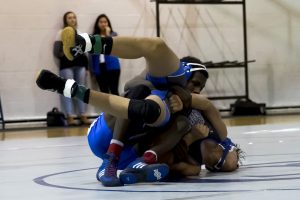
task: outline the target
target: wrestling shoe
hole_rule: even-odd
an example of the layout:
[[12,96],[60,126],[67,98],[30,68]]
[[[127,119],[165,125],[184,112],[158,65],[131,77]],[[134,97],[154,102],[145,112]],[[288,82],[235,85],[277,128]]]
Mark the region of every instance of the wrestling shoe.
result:
[[123,186],[123,185],[117,176],[117,165],[118,161],[114,155],[112,154],[106,154],[102,164],[99,168],[96,175],[97,180],[103,184],[104,186],[109,187],[119,186]]
[[144,162],[143,159],[139,158],[129,164],[126,169],[125,169],[121,172],[119,177],[122,183],[125,184],[132,184],[140,182],[156,182],[161,180],[167,176],[169,171],[169,169],[168,165],[164,164],[151,164],[149,165]]
[[63,45],[63,50],[64,54],[67,58],[67,59],[72,61],[75,58],[87,52],[91,52],[96,54],[100,54],[101,50],[101,39],[99,35],[95,35],[95,36],[87,34],[88,33],[77,34],[77,30],[71,27],[67,27],[65,28],[64,28],[61,34],[61,38]]
[[78,85],[74,80],[70,79],[65,79],[61,77],[60,77],[53,73],[47,70],[41,70],[38,74],[37,78],[36,79],[36,83],[38,86],[39,87],[44,90],[49,90],[54,92],[58,92],[58,93],[70,98],[74,96],[76,91],[78,87]]

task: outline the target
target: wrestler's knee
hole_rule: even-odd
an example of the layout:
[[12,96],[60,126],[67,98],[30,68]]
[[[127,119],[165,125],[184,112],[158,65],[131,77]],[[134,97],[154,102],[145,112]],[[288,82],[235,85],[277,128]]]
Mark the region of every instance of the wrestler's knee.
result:
[[105,132],[105,131],[94,128],[90,128],[92,129],[89,129],[87,139],[88,139],[88,143],[91,150],[97,157],[102,158],[104,157],[102,156],[106,153],[110,143],[110,141],[112,138],[112,134],[109,132]]
[[156,122],[159,117],[161,113],[161,108],[159,104],[154,100],[150,99],[140,100],[131,99],[133,100],[130,100],[128,110],[128,118],[131,119],[143,119],[144,122],[148,124],[152,124],[152,123]]

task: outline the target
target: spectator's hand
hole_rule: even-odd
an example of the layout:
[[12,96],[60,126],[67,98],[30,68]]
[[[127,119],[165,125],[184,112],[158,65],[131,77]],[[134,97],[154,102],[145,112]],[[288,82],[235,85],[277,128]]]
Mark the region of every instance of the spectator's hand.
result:
[[174,94],[169,97],[169,102],[170,108],[172,113],[175,113],[182,110],[183,108],[183,104],[181,100],[178,95],[174,95]]
[[111,32],[111,30],[109,26],[105,27],[106,32],[106,36],[109,36]]

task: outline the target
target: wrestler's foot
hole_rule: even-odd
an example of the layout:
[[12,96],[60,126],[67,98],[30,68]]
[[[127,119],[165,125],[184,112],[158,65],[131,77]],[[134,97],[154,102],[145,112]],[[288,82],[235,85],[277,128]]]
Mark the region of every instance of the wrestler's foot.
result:
[[106,154],[102,164],[98,170],[97,174],[96,175],[97,180],[101,182],[104,186],[109,187],[119,186],[123,186],[123,185],[117,176],[117,165],[118,161],[116,157],[112,154]]
[[74,80],[70,79],[66,79],[62,78],[51,72],[47,70],[41,70],[38,74],[36,81],[37,86],[44,90],[48,90],[56,92],[63,95],[67,97],[73,97],[76,89],[77,89],[78,85]]
[[99,35],[91,36],[93,35],[88,35],[87,33],[77,34],[76,30],[71,27],[67,27],[63,29],[61,36],[62,41],[63,45],[63,51],[68,60],[72,60],[77,57],[87,52],[88,52],[92,51],[93,53],[100,54],[101,50],[101,40]]
[[153,164],[149,165],[144,162],[143,163],[143,159],[139,158],[138,159],[129,164],[126,169],[121,172],[119,177],[120,177],[121,182],[125,184],[132,184],[140,182],[156,182],[161,180],[167,176],[169,171],[169,167],[165,164]]

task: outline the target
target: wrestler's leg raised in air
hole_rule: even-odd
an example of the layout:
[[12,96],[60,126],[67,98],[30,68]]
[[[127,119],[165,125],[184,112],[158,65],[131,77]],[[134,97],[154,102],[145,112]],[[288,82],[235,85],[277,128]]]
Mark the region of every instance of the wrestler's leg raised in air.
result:
[[155,95],[150,95],[145,99],[142,100],[130,99],[119,96],[104,93],[92,90],[82,85],[78,85],[74,80],[69,79],[67,80],[60,77],[47,70],[42,70],[39,74],[36,81],[37,85],[42,89],[55,91],[67,97],[72,98],[76,98],[88,104],[90,104],[101,109],[101,110],[114,116],[126,119],[143,119],[146,124],[155,126],[159,126],[164,123],[169,114],[169,109],[164,101],[159,96]]
[[89,35],[85,33],[81,34],[77,34],[75,29],[70,27],[66,27],[62,32],[61,38],[62,36],[63,47],[64,53],[69,60],[73,60],[77,56],[85,52],[89,52],[99,54],[109,54],[117,56],[121,58],[130,59],[135,59],[143,57],[146,59],[147,65],[148,70],[150,74],[157,77],[161,77],[169,75],[176,71],[179,67],[179,59],[175,54],[166,44],[162,39],[155,37],[151,38],[139,37],[101,37],[98,35]]
[[62,40],[64,53],[69,60],[73,60],[77,56],[86,52],[109,55],[110,54],[127,59],[134,59],[144,57],[146,61],[147,75],[147,79],[157,86],[160,85],[166,86],[174,84],[184,86],[186,83],[186,77],[184,65],[170,48],[166,44],[162,39],[155,37],[151,38],[139,37],[100,37],[99,35],[77,34],[75,29],[67,26],[62,32]]

